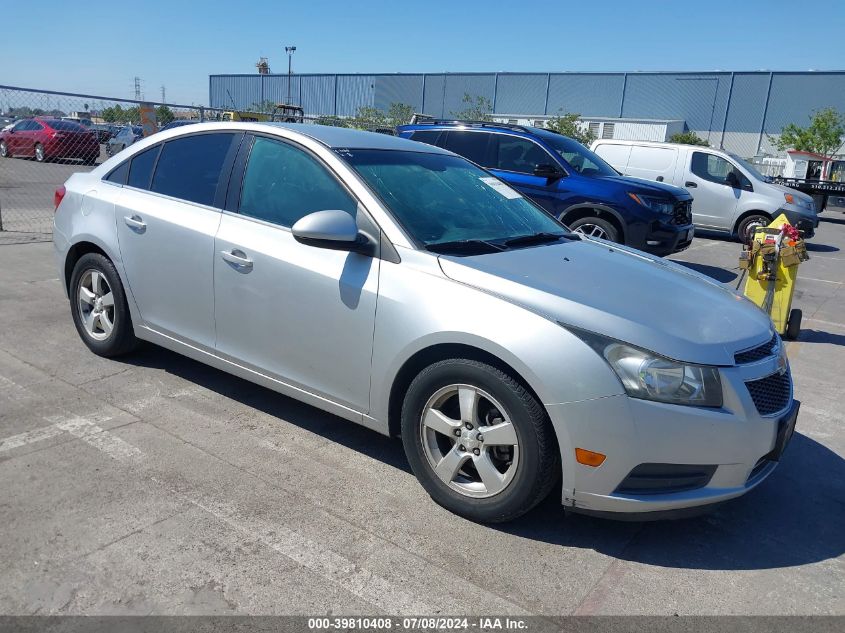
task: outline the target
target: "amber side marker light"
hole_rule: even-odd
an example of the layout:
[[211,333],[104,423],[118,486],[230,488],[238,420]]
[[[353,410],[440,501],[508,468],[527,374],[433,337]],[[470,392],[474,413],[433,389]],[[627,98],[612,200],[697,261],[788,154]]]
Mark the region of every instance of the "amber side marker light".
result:
[[581,464],[593,467],[598,467],[605,461],[606,456],[603,454],[580,448],[575,448],[576,461]]

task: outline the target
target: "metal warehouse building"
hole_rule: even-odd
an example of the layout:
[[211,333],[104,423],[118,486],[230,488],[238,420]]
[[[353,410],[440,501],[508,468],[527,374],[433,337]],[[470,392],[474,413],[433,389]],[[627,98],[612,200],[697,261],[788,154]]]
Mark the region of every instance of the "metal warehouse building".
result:
[[[788,122],[806,126],[811,112],[830,106],[845,111],[845,71],[803,72],[716,72],[518,73],[366,74],[294,74],[290,80],[291,101],[302,106],[308,115],[352,116],[361,105],[385,109],[395,102],[411,105],[415,111],[445,118],[466,108],[464,94],[489,99],[497,119],[529,120],[564,112],[580,112],[584,121],[655,120],[682,122],[683,128],[710,139],[710,143],[749,157],[763,153],[776,153],[767,136],[777,135]],[[245,109],[264,101],[286,102],[289,76],[279,74],[210,75],[209,98],[211,107]],[[601,131],[606,134],[622,127],[602,124]]]

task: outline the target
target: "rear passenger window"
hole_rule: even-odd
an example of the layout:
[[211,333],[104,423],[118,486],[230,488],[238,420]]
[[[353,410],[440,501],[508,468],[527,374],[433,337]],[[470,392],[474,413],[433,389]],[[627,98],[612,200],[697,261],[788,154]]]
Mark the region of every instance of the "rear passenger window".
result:
[[310,213],[323,210],[344,210],[354,217],[357,211],[357,202],[325,167],[308,153],[289,144],[256,136],[251,152],[243,180],[239,210],[241,214],[290,228],[299,219]]
[[445,148],[478,164],[484,166],[488,162],[487,157],[487,148],[490,135],[483,132],[459,131],[448,131],[445,140],[442,144]]
[[436,145],[438,138],[442,131],[437,130],[424,130],[422,131],[417,131],[413,132],[410,138],[415,141],[422,142],[432,145]]
[[167,141],[164,145],[153,176],[151,190],[155,192],[203,205],[212,205],[224,162],[235,134],[229,133],[213,133],[185,137]]
[[153,168],[161,146],[157,145],[134,156],[131,160],[127,182],[129,186],[147,190],[149,187]]
[[125,161],[114,169],[106,176],[105,180],[120,185],[126,184],[127,177],[129,170],[130,161]]

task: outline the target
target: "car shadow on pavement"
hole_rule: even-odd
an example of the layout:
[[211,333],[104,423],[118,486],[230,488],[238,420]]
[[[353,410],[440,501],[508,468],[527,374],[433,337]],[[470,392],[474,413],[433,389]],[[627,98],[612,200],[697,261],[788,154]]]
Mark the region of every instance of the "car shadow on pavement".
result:
[[738,277],[737,272],[719,267],[698,263],[682,261],[674,262],[695,271],[706,275],[722,283],[729,283]]
[[[629,561],[664,567],[717,570],[746,570],[788,567],[837,558],[845,552],[845,459],[805,435],[796,433],[778,468],[766,481],[742,498],[723,505],[710,514],[691,519],[654,522],[623,522],[566,513],[560,503],[560,485],[556,486],[545,501],[523,517],[509,523],[478,527],[555,545],[590,549]],[[147,344],[134,354],[120,360],[129,364],[159,369],[316,434],[410,474],[401,442],[175,353]]]
[[562,520],[558,498],[550,498],[530,513],[512,523],[497,526],[505,532],[554,544],[592,548],[599,552],[633,562],[663,567],[710,570],[748,570],[782,568],[835,559],[845,552],[845,460],[821,444],[797,432],[779,465],[770,477],[746,495],[719,506],[709,514],[684,520],[631,523],[618,522],[570,513]]
[[809,252],[815,252],[824,253],[837,252],[841,250],[837,247],[808,241],[805,242],[806,248]]

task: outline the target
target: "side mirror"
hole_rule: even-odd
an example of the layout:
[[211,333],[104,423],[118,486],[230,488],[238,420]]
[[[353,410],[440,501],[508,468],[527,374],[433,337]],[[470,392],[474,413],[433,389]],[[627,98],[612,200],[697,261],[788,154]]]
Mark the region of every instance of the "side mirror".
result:
[[545,178],[549,180],[555,180],[560,178],[564,175],[557,167],[551,164],[538,164],[534,170],[534,175],[538,177]]
[[740,187],[740,181],[737,175],[733,170],[727,173],[725,180],[725,184],[735,189]]
[[293,226],[291,230],[295,239],[304,244],[320,248],[349,251],[369,255],[374,255],[374,241],[364,233],[359,232],[356,220],[348,212],[340,210],[325,210],[315,212],[307,215],[298,220]]

